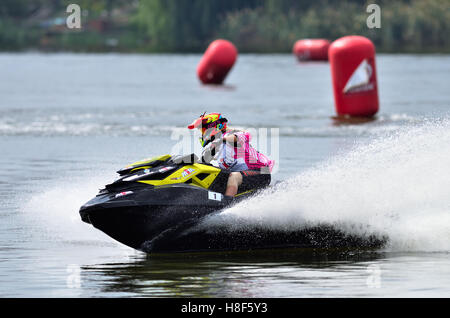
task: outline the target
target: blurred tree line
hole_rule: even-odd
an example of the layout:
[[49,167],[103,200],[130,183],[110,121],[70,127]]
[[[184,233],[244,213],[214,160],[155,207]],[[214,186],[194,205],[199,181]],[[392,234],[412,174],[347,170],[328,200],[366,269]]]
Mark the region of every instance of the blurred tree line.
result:
[[[345,35],[356,34],[367,36],[373,40],[379,51],[392,52],[450,52],[450,0],[301,0],[96,0],[0,0],[0,50],[13,50],[49,47],[54,49],[95,51],[110,50],[149,52],[202,52],[212,40],[220,37],[231,40],[241,52],[289,52],[297,38],[325,38],[332,40]],[[58,29],[51,19],[57,17],[66,19],[65,9],[69,3],[79,4],[83,11],[83,29],[78,31],[69,31],[62,26]],[[366,10],[369,3],[377,3],[381,8],[381,29],[368,29],[366,22],[369,14]]]

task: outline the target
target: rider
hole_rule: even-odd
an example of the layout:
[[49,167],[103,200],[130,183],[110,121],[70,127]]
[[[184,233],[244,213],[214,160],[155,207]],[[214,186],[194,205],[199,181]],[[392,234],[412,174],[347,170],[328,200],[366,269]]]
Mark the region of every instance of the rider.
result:
[[228,181],[225,196],[234,197],[238,192],[239,186],[243,192],[257,188],[261,188],[269,185],[271,181],[271,172],[275,162],[257,151],[250,145],[251,137],[249,132],[228,129],[227,124],[228,120],[218,113],[213,113],[206,115],[206,112],[187,127],[190,129],[199,129],[202,135],[200,142],[204,148],[209,147],[208,149],[213,156],[218,155],[219,168],[231,171]]

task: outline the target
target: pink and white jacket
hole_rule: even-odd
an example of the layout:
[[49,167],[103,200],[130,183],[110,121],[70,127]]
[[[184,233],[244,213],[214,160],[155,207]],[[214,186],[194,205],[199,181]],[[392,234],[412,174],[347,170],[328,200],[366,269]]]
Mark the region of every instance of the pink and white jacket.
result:
[[[250,145],[251,137],[250,133],[246,132],[234,132],[233,134],[238,138],[237,146],[234,147],[228,143],[224,143],[222,148],[220,150],[218,158],[219,167],[222,169],[226,169],[235,172],[250,170],[259,170],[265,167],[271,172],[275,163],[266,156],[260,153]],[[227,132],[224,137],[229,134]]]

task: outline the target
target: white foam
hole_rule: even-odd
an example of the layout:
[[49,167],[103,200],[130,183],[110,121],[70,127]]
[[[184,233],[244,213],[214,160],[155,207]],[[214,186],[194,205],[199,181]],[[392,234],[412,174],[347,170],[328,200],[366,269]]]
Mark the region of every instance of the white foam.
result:
[[102,175],[92,172],[87,176],[59,178],[47,183],[45,187],[40,189],[33,189],[30,193],[24,194],[21,206],[21,215],[24,223],[30,229],[28,234],[39,241],[52,241],[63,246],[72,245],[108,247],[116,248],[124,253],[124,255],[133,254],[133,250],[119,243],[100,231],[95,229],[90,225],[82,222],[79,214],[79,210],[81,206],[98,193],[99,187],[112,181],[113,175]]
[[324,223],[331,224],[346,232],[362,236],[372,234],[387,235],[389,239],[389,249],[397,251],[450,251],[450,121],[444,120],[437,123],[429,122],[420,127],[402,128],[399,132],[375,140],[366,145],[358,145],[348,153],[329,160],[312,169],[298,175],[272,190],[263,193],[252,199],[243,202],[205,221],[204,225],[210,228],[218,225],[225,226],[231,230],[261,227],[285,231],[289,231]]
[[[389,249],[396,251],[450,251],[450,120],[443,120],[439,122],[429,122],[419,127],[404,127],[398,132],[376,139],[365,145],[358,145],[348,153],[329,159],[314,167],[253,198],[240,203],[218,215],[207,219],[202,225],[210,228],[225,226],[230,231],[259,227],[284,231],[298,230],[306,226],[313,226],[327,223],[349,233],[364,236],[375,234],[386,235],[389,239]],[[67,240],[79,238],[83,240],[109,243],[113,240],[79,220],[78,208],[97,193],[99,186],[109,182],[113,176],[94,176],[90,175],[76,180],[56,180],[41,191],[32,193],[24,202],[23,211],[28,222],[35,222],[40,229],[47,229],[49,237],[56,236]]]

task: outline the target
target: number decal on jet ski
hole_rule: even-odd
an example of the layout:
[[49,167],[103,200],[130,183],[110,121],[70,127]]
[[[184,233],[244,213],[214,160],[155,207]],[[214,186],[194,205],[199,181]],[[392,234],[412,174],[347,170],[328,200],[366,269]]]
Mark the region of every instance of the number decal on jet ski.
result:
[[208,198],[209,200],[222,201],[222,194],[220,193],[213,192],[209,191],[208,194]]

